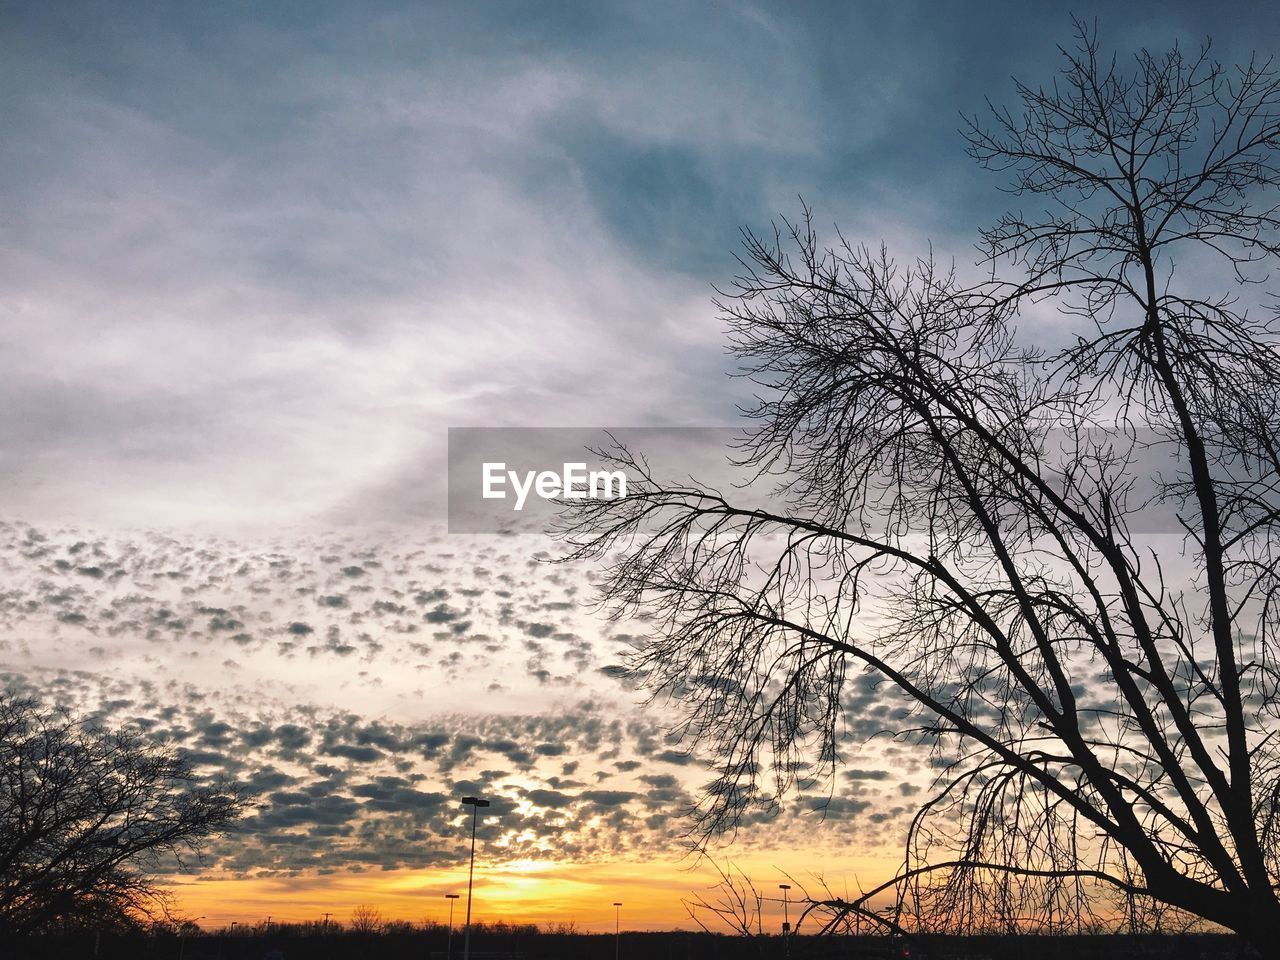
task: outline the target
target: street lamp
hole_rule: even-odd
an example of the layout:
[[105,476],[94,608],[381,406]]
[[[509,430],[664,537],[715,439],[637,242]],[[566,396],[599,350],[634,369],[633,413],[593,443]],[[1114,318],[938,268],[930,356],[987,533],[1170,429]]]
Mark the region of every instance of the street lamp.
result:
[[779,884],[779,889],[783,890],[784,898],[784,920],[782,926],[782,933],[787,937],[785,945],[785,956],[789,957],[790,951],[790,941],[789,934],[790,930],[789,915],[789,896],[788,892],[792,886],[788,884]]
[[470,945],[473,880],[476,830],[479,809],[490,807],[490,802],[485,799],[474,797],[463,797],[462,804],[473,807],[473,822],[471,836],[471,847],[468,886],[468,900],[464,941],[464,960],[470,960]]
[[619,960],[620,938],[620,912],[621,902],[613,902],[615,909],[615,960]]
[[452,938],[452,923],[454,903],[459,898],[459,894],[445,894],[445,898],[449,901],[449,916],[448,927],[447,950],[447,960],[451,960]]

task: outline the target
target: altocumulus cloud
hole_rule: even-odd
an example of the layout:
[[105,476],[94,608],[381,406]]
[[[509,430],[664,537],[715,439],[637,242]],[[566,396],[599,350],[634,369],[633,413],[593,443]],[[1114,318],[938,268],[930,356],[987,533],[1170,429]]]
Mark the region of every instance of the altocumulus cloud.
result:
[[[504,858],[586,859],[678,852],[702,774],[700,764],[667,736],[659,716],[632,705],[632,694],[592,665],[625,652],[634,636],[611,637],[577,608],[583,585],[571,570],[528,563],[500,542],[384,541],[373,547],[363,537],[278,539],[268,546],[152,535],[110,538],[82,528],[58,529],[0,523],[0,561],[8,577],[0,601],[0,682],[85,711],[101,723],[130,725],[183,750],[206,776],[232,779],[253,792],[258,803],[241,830],[215,847],[208,868],[235,873],[411,867],[456,862],[460,854],[457,797],[474,790],[494,798],[496,816],[482,828]],[[554,625],[557,649],[541,656],[555,683],[522,673],[524,622]],[[900,797],[898,779],[851,778],[827,813],[858,813],[879,788]],[[752,814],[773,841],[797,828],[810,804],[801,801],[781,811]],[[868,714],[886,710],[873,685],[855,686],[850,703]],[[468,626],[461,635],[429,615],[442,603],[456,603]],[[344,584],[348,605],[315,607],[315,599]],[[880,835],[862,828],[857,842],[873,845]],[[72,609],[83,620],[70,625],[58,616]],[[493,676],[503,677],[505,694],[490,691]],[[295,630],[305,608],[312,629]]]

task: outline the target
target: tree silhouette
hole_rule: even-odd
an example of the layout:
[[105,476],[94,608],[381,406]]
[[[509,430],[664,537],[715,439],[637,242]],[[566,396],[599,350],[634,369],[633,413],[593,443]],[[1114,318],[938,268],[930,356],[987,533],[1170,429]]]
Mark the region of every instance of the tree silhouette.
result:
[[[1280,434],[1280,353],[1263,283],[1276,249],[1280,84],[1269,60],[1226,70],[1207,54],[1138,52],[1128,70],[1100,54],[1095,31],[1082,23],[1052,86],[1018,86],[1021,107],[965,122],[971,157],[1011,178],[1010,191],[1026,206],[983,233],[988,279],[967,282],[927,258],[899,268],[883,250],[819,242],[808,215],[745,239],[742,275],[718,300],[744,373],[758,388],[738,458],[774,494],[767,500],[659,479],[644,458],[620,446],[610,452],[629,477],[627,497],[566,503],[566,558],[604,561],[603,595],[615,617],[644,616],[651,633],[629,666],[653,697],[677,701],[679,734],[714,757],[717,775],[696,811],[701,841],[730,834],[746,812],[776,805],[805,781],[829,779],[849,749],[847,679],[864,670],[910,706],[895,733],[930,750],[937,777],[909,828],[903,870],[879,891],[897,903],[884,925],[900,930],[1159,928],[1189,916],[1225,926],[1259,945],[1280,940],[1280,753],[1276,741]],[[1025,346],[1014,324],[1057,307],[1056,343]],[[863,897],[823,908],[880,916]]]
[[17,935],[67,928],[121,928],[167,913],[167,897],[152,875],[157,868],[200,852],[204,840],[230,826],[246,804],[236,791],[201,783],[183,757],[128,730],[107,731],[26,698],[0,693],[0,934]]
[[352,912],[349,924],[349,928],[352,932],[363,935],[373,934],[382,931],[386,926],[379,909],[375,906],[367,904],[359,904]]

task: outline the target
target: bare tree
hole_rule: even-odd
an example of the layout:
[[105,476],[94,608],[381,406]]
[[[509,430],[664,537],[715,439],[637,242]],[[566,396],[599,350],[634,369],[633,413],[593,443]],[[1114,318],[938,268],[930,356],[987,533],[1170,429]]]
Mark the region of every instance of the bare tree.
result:
[[554,921],[547,923],[544,929],[546,934],[557,936],[575,936],[579,935],[579,931],[576,920],[572,919],[564,921]]
[[128,730],[108,731],[78,720],[65,711],[42,707],[36,700],[0,694],[0,934],[23,934],[77,926],[119,928],[168,914],[168,899],[153,875],[157,868],[199,853],[206,839],[228,828],[246,805],[236,790],[201,783],[183,757]]
[[385,926],[380,910],[375,906],[367,904],[360,904],[353,910],[349,924],[349,929],[356,934],[365,935],[375,934],[382,931]]
[[[896,879],[854,896],[836,893],[822,875],[813,876],[811,885],[783,871],[795,894],[790,900],[798,912],[795,933],[808,920],[816,934],[881,935],[910,936],[912,932],[897,922],[892,905],[874,906],[877,898],[896,884]],[[702,929],[710,933],[727,931],[750,939],[764,934],[763,912],[765,903],[776,912],[785,901],[774,893],[766,894],[753,878],[730,862],[720,863],[711,859],[720,879],[705,891],[683,901],[689,915]]]
[[[1162,928],[1191,916],[1237,931],[1255,945],[1280,941],[1280,790],[1277,551],[1280,546],[1280,352],[1262,281],[1276,251],[1280,84],[1269,60],[1226,70],[1201,52],[1137,53],[1128,69],[1100,55],[1094,31],[1082,25],[1053,86],[1018,88],[1022,107],[967,124],[971,156],[1007,176],[1026,210],[1008,214],[983,235],[990,279],[970,283],[924,259],[902,269],[886,255],[843,240],[824,248],[806,216],[763,237],[746,232],[742,276],[720,300],[734,351],[759,392],[739,458],[775,494],[767,501],[659,479],[641,456],[612,451],[629,476],[626,498],[568,503],[566,558],[604,561],[604,595],[614,616],[644,616],[651,634],[629,666],[654,697],[678,702],[679,734],[713,756],[718,775],[696,813],[702,840],[730,833],[746,811],[776,807],[803,779],[829,778],[849,751],[846,678],[865,670],[911,705],[896,734],[931,750],[938,779],[908,829],[904,868],[881,892],[894,895],[893,925],[912,930]],[[1025,346],[1014,324],[1057,306],[1059,341]],[[1147,535],[1162,509],[1165,536]]]
[[748,875],[731,863],[721,864],[712,860],[712,864],[720,879],[707,891],[682,901],[691,919],[707,932],[718,932],[711,924],[725,927],[736,935],[750,938],[761,933],[764,897]]

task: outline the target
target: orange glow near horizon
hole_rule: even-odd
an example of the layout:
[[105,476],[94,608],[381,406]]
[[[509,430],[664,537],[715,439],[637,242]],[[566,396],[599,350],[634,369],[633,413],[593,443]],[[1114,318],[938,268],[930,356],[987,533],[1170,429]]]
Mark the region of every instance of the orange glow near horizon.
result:
[[[548,923],[573,921],[581,932],[609,932],[614,926],[613,900],[622,900],[622,928],[633,930],[697,929],[682,901],[697,892],[707,895],[719,878],[711,864],[668,860],[597,863],[518,861],[490,867],[477,861],[472,919],[477,922]],[[285,923],[320,921],[328,911],[332,920],[346,924],[357,905],[376,906],[385,920],[448,922],[449,908],[445,893],[461,894],[454,907],[453,923],[459,927],[465,919],[467,884],[466,867],[435,870],[409,870],[261,878],[199,879],[173,885],[181,914],[194,917],[207,929],[266,921]],[[814,852],[790,851],[773,856],[754,855],[749,859],[733,859],[754,881],[763,897],[778,897],[777,882],[812,882],[812,868],[820,863],[837,893],[855,885],[853,863],[836,868],[830,857]],[[869,885],[890,876],[897,862],[887,859],[859,859],[856,874]],[[782,915],[781,904],[764,903],[764,923],[776,926]]]

